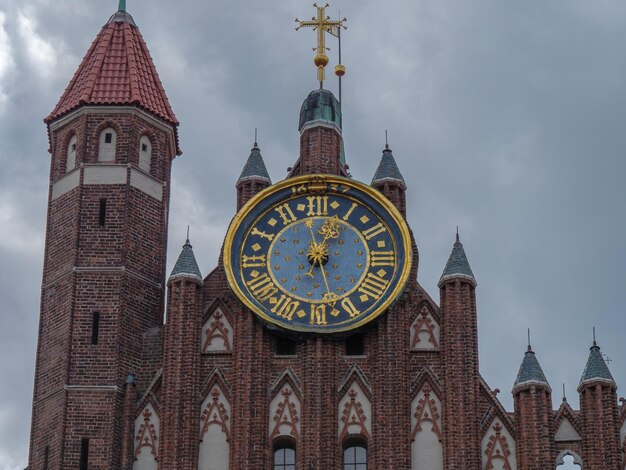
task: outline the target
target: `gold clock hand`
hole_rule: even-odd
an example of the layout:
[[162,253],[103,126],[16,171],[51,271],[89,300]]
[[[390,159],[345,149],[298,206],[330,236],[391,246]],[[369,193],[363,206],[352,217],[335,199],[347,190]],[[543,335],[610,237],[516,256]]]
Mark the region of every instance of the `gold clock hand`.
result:
[[336,301],[333,299],[337,296],[330,290],[326,274],[324,266],[321,263],[320,266],[323,278],[327,292],[323,297],[323,300],[328,301],[330,305],[334,307]]

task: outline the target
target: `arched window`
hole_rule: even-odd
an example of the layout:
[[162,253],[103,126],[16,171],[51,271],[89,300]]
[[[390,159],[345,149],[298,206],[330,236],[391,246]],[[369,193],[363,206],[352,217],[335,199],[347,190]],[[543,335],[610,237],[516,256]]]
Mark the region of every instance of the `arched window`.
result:
[[296,470],[296,451],[293,445],[289,443],[281,443],[275,447],[274,453],[273,468],[275,470]]
[[148,136],[145,135],[141,137],[139,147],[139,168],[147,172],[150,172],[151,164],[152,153],[152,149],[151,142]]
[[350,445],[344,449],[344,459],[343,470],[367,470],[367,449],[363,443],[359,442],[348,444]]
[[102,131],[100,135],[99,146],[98,161],[106,162],[115,161],[116,153],[116,131],[112,128],[107,128]]
[[76,164],[77,146],[77,138],[74,134],[69,141],[66,156],[66,173],[71,171],[75,168]]

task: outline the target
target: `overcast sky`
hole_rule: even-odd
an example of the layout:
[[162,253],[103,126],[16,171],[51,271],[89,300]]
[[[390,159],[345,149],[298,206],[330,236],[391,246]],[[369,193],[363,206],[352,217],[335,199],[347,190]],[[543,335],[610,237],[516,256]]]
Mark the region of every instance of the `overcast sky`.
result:
[[[419,281],[437,302],[440,298],[436,285],[451,249],[457,224],[478,285],[480,371],[508,409],[513,410],[510,391],[526,347],[526,329],[531,328],[533,347],[552,387],[555,408],[560,404],[564,382],[569,403],[579,406],[576,390],[596,325],[599,345],[613,360],[609,366],[618,384],[626,387],[624,295],[625,274],[626,132],[626,2],[619,0],[545,0],[541,2],[418,0],[335,0],[327,12],[349,18],[343,38],[343,61],[347,68],[343,89],[346,158],[354,178],[369,182],[377,166],[388,128],[391,149],[407,182],[408,217],[420,250]],[[192,242],[203,275],[215,266],[221,242],[235,207],[235,183],[259,127],[259,145],[273,181],[281,180],[299,155],[298,114],[301,102],[316,84],[312,61],[315,36],[310,30],[294,31],[294,17],[309,19],[315,12],[310,1],[128,0],[128,9],[143,32],[179,121],[183,156],[174,161],[169,239],[168,272],[176,258],[190,223]],[[117,7],[116,0],[0,0],[0,311],[0,469],[22,469],[26,464],[32,393],[50,157],[43,117],[51,111],[97,32]],[[331,42],[331,65],[336,64],[336,46]],[[337,89],[331,72],[328,88]]]

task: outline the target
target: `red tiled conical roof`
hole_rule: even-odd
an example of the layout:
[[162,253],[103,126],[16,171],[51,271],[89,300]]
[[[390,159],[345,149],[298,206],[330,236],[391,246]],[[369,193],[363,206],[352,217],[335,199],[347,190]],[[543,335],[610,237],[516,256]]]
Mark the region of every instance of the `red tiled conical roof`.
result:
[[82,105],[136,105],[175,126],[179,124],[169,102],[143,37],[128,12],[120,11],[113,15],[97,36],[55,108],[44,121],[48,123]]

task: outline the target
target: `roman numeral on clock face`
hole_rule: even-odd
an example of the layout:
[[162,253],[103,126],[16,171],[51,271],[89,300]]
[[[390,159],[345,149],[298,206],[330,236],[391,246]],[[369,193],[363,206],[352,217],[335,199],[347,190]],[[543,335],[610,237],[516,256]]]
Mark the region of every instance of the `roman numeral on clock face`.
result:
[[285,318],[287,320],[291,321],[295,312],[300,307],[300,302],[296,301],[292,298],[285,295],[281,295],[277,302],[271,310],[271,312],[276,314],[277,316]]
[[308,209],[307,216],[324,216],[328,215],[328,196],[307,196],[308,204]]
[[372,250],[371,253],[371,267],[384,266],[389,266],[393,267],[395,264],[395,255],[393,251],[376,251]]
[[387,231],[387,228],[382,224],[384,223],[380,222],[379,223],[362,232],[363,236],[368,240],[369,240],[378,235]]
[[255,255],[251,256],[243,255],[243,267],[246,268],[258,267],[260,268],[265,266],[266,260],[266,255]]
[[390,281],[388,281],[370,272],[368,272],[366,277],[363,281],[358,290],[361,294],[360,298],[362,302],[368,301],[370,297],[377,300],[381,297]]
[[266,273],[265,273],[251,280],[246,283],[249,288],[254,296],[260,301],[264,301],[274,295],[278,292],[278,288],[274,284],[271,279]]
[[275,238],[275,234],[269,233],[269,234],[263,231],[258,230],[256,227],[253,227],[252,232],[251,230],[251,235],[256,235],[271,241]]
[[288,225],[293,222],[297,220],[297,218],[287,203],[278,206],[274,209],[282,219],[284,225]]

